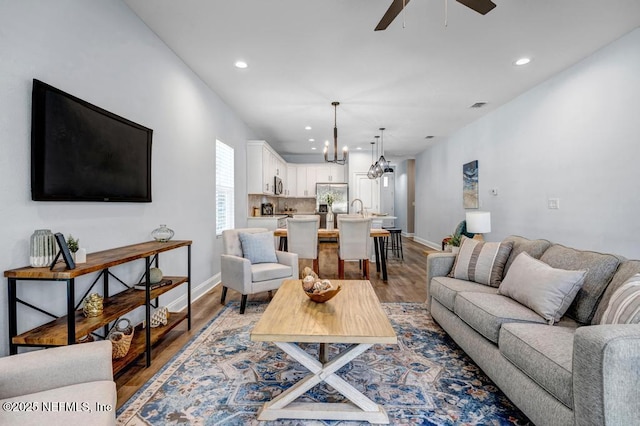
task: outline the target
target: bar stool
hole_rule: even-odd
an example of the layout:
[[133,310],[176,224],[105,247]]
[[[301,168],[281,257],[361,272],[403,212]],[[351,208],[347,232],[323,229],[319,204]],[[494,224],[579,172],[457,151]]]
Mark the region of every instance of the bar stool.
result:
[[401,233],[401,228],[383,228],[390,232],[390,237],[385,237],[385,247],[387,259],[389,258],[388,253],[390,249],[394,257],[404,260],[403,253]]

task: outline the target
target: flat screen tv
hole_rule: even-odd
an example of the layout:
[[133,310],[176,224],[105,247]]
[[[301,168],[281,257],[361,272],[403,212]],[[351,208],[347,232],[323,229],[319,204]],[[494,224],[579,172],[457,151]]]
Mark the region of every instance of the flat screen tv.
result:
[[31,176],[32,201],[97,201],[120,202],[151,202],[151,162],[152,130],[89,103],[42,82],[34,78],[32,96]]

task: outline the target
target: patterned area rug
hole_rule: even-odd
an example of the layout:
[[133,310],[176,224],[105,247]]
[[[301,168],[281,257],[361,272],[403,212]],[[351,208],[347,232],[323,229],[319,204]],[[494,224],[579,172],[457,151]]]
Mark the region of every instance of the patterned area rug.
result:
[[[285,354],[273,344],[249,341],[249,333],[267,304],[249,304],[245,315],[239,315],[237,305],[230,304],[117,412],[117,420],[119,425],[162,425],[179,424],[202,425],[353,425],[362,423],[350,421],[316,421],[282,420],[271,422],[258,422],[255,414],[262,405],[308,374],[308,370]],[[385,408],[393,425],[521,425],[530,424],[526,417],[516,408],[430,317],[422,303],[388,303],[383,305],[398,336],[399,345],[376,345],[341,369],[338,374],[373,400]],[[342,395],[322,383],[304,395],[305,401],[330,402],[344,401]],[[318,344],[309,344],[303,347],[309,352],[317,354]],[[330,355],[345,349],[340,345],[330,345]]]

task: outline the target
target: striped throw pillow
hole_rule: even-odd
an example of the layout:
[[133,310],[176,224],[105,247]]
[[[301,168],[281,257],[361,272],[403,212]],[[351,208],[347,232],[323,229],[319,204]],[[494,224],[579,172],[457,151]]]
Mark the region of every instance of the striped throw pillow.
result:
[[460,249],[451,272],[449,276],[455,278],[478,283],[495,287],[499,287],[503,276],[504,267],[509,256],[513,246],[513,242],[485,242],[463,237]]
[[636,274],[631,277],[614,292],[611,297],[608,305],[602,317],[600,324],[640,324],[640,274]]

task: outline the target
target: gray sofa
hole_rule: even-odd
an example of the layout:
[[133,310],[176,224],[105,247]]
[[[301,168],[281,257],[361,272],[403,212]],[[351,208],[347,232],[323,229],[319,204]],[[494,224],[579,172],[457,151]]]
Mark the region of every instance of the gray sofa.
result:
[[598,325],[613,293],[630,277],[640,272],[640,261],[626,259],[621,256],[578,250],[543,240],[532,240],[512,235],[503,241],[514,244],[504,268],[503,278],[516,257],[523,252],[555,268],[570,270],[587,270],[582,287],[561,320],[551,326],[535,312],[512,299],[499,293],[495,287],[449,277],[456,255],[449,253],[434,253],[427,256],[427,305],[433,318],[494,382],[515,405],[536,425],[625,425],[640,424],[640,325]]
[[113,380],[112,367],[112,343],[108,340],[93,342],[41,350],[0,358],[0,402],[3,406],[0,410],[0,425],[40,426],[97,425],[114,425],[117,399],[116,385]]

